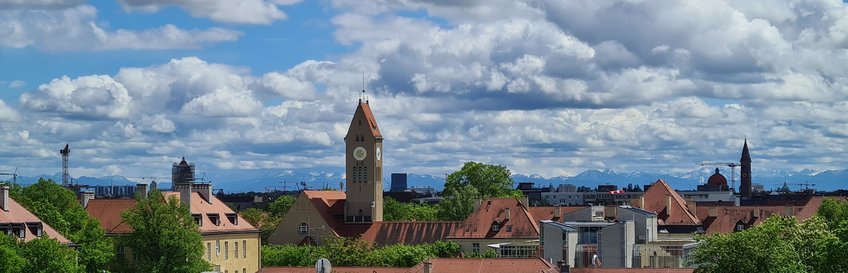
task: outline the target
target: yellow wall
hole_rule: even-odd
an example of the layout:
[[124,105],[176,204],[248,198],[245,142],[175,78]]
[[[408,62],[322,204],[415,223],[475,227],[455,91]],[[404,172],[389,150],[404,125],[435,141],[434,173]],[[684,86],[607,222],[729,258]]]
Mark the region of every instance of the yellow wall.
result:
[[[260,270],[261,258],[260,253],[261,249],[260,242],[260,233],[252,233],[218,234],[213,235],[207,234],[203,234],[203,243],[204,251],[202,258],[213,264],[213,269],[219,272],[233,273],[237,273],[247,272],[254,273]],[[238,255],[236,256],[235,244],[238,244]],[[219,244],[219,251],[216,252],[216,244]],[[246,247],[242,244],[247,243]],[[228,249],[228,253],[224,252]]]
[[[268,243],[273,245],[282,244],[298,244],[307,236],[311,236],[319,244],[323,243],[323,239],[329,236],[336,237],[335,233],[323,219],[305,194],[300,194],[293,205],[285,215],[283,219],[269,238]],[[302,223],[306,223],[310,230],[305,234],[298,233],[298,226]]]

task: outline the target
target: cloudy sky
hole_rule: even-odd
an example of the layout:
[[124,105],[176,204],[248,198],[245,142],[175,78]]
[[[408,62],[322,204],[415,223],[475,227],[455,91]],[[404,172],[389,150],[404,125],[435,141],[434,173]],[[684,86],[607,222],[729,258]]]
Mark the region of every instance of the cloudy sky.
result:
[[168,175],[170,164],[184,155],[206,172],[224,173],[247,169],[343,168],[343,138],[365,78],[368,99],[384,134],[386,171],[444,175],[470,160],[507,165],[515,174],[574,175],[589,168],[668,173],[695,169],[698,161],[738,161],[744,137],[749,138],[756,169],[845,169],[848,162],[848,12],[844,2],[821,0],[752,1],[748,0],[449,0],[323,0],[311,1],[289,0],[0,0],[0,167],[17,168],[24,176],[60,172],[59,148],[71,143],[71,175]]

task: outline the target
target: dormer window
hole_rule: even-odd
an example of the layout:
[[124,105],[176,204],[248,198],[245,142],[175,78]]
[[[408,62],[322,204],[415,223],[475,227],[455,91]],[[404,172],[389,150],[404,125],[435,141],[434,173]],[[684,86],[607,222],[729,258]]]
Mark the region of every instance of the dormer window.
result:
[[735,228],[735,231],[741,231],[745,230],[745,224],[741,221],[737,221]]
[[202,218],[201,214],[192,214],[192,216],[195,222],[198,226],[202,226]]
[[500,229],[500,223],[496,221],[493,221],[491,225],[491,231],[494,232],[498,232]]
[[219,226],[220,224],[219,214],[215,213],[208,213],[207,216],[212,224],[216,226]]
[[238,225],[238,218],[236,213],[227,213],[226,216],[231,224],[236,225]]
[[43,234],[43,230],[42,223],[40,222],[27,222],[26,225],[30,232],[31,233],[40,238]]
[[307,223],[300,223],[298,227],[298,233],[302,235],[307,234],[309,230],[309,227]]

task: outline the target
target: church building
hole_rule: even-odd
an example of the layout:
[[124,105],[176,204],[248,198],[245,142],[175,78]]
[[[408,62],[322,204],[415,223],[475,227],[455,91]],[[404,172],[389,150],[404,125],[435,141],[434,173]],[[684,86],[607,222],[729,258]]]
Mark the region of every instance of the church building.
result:
[[363,102],[360,98],[345,137],[345,154],[346,178],[344,191],[319,191],[303,190],[268,240],[270,244],[322,244],[324,239],[334,237],[346,237],[362,239],[371,244],[408,244],[427,243],[443,240],[460,222],[383,222],[383,138],[376,120],[368,101]]

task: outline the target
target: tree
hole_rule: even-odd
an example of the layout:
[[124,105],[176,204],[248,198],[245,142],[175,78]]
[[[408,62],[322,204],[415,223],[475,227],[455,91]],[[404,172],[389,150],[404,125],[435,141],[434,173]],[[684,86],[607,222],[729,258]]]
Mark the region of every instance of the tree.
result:
[[10,236],[4,234],[0,234],[0,273],[7,273],[22,272],[25,265],[26,267],[27,260],[19,255],[16,242],[14,238]]
[[50,180],[40,179],[37,183],[23,188],[14,184],[11,190],[12,197],[47,224],[71,241],[78,245],[80,263],[86,268],[86,272],[101,272],[107,268],[114,258],[114,247],[111,239],[107,238],[98,220],[90,216],[78,202],[74,193]]
[[440,207],[440,218],[447,220],[463,220],[474,211],[474,199],[484,199],[492,197],[518,197],[522,196],[520,191],[513,189],[514,180],[512,180],[510,171],[504,166],[500,165],[493,165],[475,162],[466,162],[459,171],[452,173],[447,177],[443,194],[444,199]]
[[19,245],[19,254],[27,261],[26,265],[22,268],[21,272],[41,272],[45,273],[62,272],[72,273],[73,272],[85,272],[85,267],[81,264],[77,264],[77,255],[72,248],[61,244],[54,239],[44,237],[40,237],[28,242]]
[[119,267],[128,272],[199,272],[209,270],[212,266],[202,259],[203,250],[202,237],[198,231],[198,227],[190,213],[189,207],[173,196],[166,200],[164,196],[158,189],[154,189],[147,197],[139,194],[136,198],[136,204],[134,208],[122,213],[122,217],[126,223],[134,229],[133,233],[119,238],[118,243],[119,247],[129,247],[133,256],[131,263],[124,257],[117,257]]
[[431,257],[456,257],[459,253],[460,246],[453,242],[438,242],[430,244],[406,245],[369,246],[366,242],[354,239],[344,238],[330,238],[321,246],[308,246],[284,245],[262,246],[262,267],[273,266],[312,266],[318,258],[327,258],[336,266],[379,266],[402,267],[412,267]]
[[260,229],[261,241],[267,244],[268,240],[270,236],[275,230],[277,226],[282,218],[256,208],[250,208],[240,212],[243,218],[256,228]]
[[384,221],[438,221],[438,214],[439,210],[438,205],[417,204],[411,203],[402,203],[390,197],[384,197]]
[[275,217],[282,219],[289,210],[293,205],[296,200],[295,196],[287,195],[282,195],[268,205],[268,211]]

